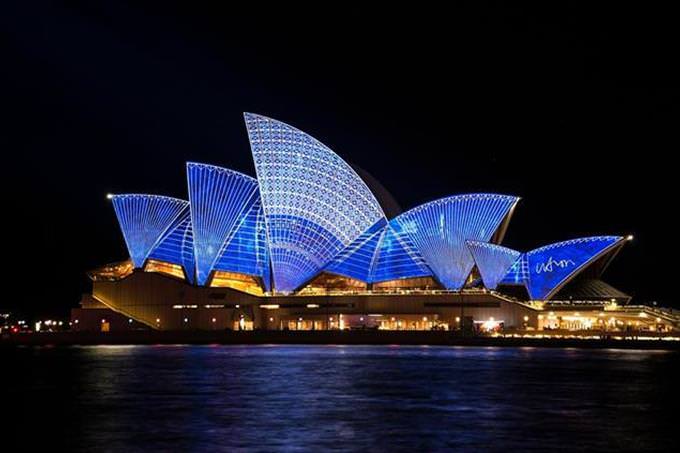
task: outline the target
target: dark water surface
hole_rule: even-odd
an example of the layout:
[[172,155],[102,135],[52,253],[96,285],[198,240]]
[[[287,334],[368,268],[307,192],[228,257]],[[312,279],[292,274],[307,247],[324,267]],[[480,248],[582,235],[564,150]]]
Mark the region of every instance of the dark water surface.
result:
[[670,450],[678,447],[680,411],[675,401],[680,390],[680,354],[671,352],[558,349],[352,346],[125,346],[115,347],[23,348],[0,350],[4,442],[21,442],[22,448],[4,450],[63,451],[288,451],[351,450],[400,451],[533,449],[538,450]]

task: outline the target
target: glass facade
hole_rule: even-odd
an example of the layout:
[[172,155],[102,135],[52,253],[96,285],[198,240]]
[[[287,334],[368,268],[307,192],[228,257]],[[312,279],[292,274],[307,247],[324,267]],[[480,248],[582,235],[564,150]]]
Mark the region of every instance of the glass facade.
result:
[[253,276],[247,275],[240,273],[228,272],[216,270],[211,281],[211,287],[226,287],[234,289],[253,295],[260,296],[263,294],[262,285],[258,278]]
[[167,275],[184,280],[185,276],[184,270],[181,265],[160,261],[153,259],[148,259],[144,268],[145,272],[154,272],[163,274]]
[[180,215],[186,210],[188,205],[186,201],[164,196],[140,194],[125,194],[111,196],[112,203],[132,261],[136,268],[142,268],[150,252]]
[[126,260],[126,261],[108,264],[88,272],[88,276],[91,280],[96,282],[103,281],[117,281],[126,277],[133,273],[134,269],[134,266],[131,260]]

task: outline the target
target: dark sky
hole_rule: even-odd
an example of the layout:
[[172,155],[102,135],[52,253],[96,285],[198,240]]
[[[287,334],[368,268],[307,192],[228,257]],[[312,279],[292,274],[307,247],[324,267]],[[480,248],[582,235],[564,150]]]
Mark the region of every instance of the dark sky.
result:
[[280,119],[317,137],[346,159],[373,173],[406,209],[441,196],[478,190],[523,196],[504,244],[523,250],[584,235],[633,233],[636,237],[605,274],[605,279],[640,300],[673,304],[675,269],[669,255],[675,250],[678,119],[677,27],[670,12],[643,4],[582,9],[483,5],[433,9],[351,6],[294,8],[287,1],[273,8],[256,1],[251,8],[223,2],[221,7],[165,2],[9,2],[0,7],[1,82],[3,89],[3,171],[5,259],[12,266],[7,280],[23,291],[0,304],[37,312],[66,312],[88,288],[85,270],[127,256],[106,192],[150,192],[186,197],[184,161],[213,163],[254,175],[242,114],[246,110]]

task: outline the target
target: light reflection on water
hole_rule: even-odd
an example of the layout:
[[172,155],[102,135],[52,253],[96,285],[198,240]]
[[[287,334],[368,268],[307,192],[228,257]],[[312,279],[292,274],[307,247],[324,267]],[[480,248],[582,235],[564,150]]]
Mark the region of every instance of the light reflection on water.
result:
[[[677,397],[680,368],[677,352],[520,348],[419,347],[389,346],[110,346],[59,348],[25,348],[3,351],[2,391],[19,410],[12,433],[24,436],[24,445],[37,449],[43,441],[58,449],[122,451],[149,450],[171,451],[298,450],[386,450],[495,449],[622,450],[663,449],[678,440],[672,417],[664,416],[674,408],[672,396]],[[38,431],[51,434],[36,437]]]

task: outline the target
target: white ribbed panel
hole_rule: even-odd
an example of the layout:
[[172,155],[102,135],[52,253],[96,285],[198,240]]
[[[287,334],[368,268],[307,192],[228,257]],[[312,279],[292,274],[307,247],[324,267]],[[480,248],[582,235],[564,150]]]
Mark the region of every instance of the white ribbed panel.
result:
[[174,198],[156,195],[138,194],[113,195],[112,203],[132,261],[135,267],[139,268],[143,267],[146,258],[155,245],[162,239],[164,234],[187,207],[189,202]]
[[402,214],[395,219],[409,236],[442,285],[449,289],[460,289],[471,272],[474,262],[465,242],[467,240],[487,242],[492,238],[497,229],[519,199],[513,196],[490,194],[469,194],[444,198],[424,204]]
[[277,291],[291,292],[320,272],[337,254],[378,221],[384,218],[384,213],[374,196],[353,169],[331,150],[320,142],[301,131],[284,123],[263,116],[246,113],[245,119],[258,178],[264,211],[275,287]]
[[496,289],[497,285],[507,274],[509,270],[522,253],[499,245],[483,242],[467,241],[467,245],[480,272],[485,287],[489,289]]
[[258,199],[258,192],[257,181],[253,178],[235,171],[215,166],[195,163],[187,163],[187,172],[193,234],[197,282],[200,286],[206,284],[215,263],[218,257],[243,217]]

